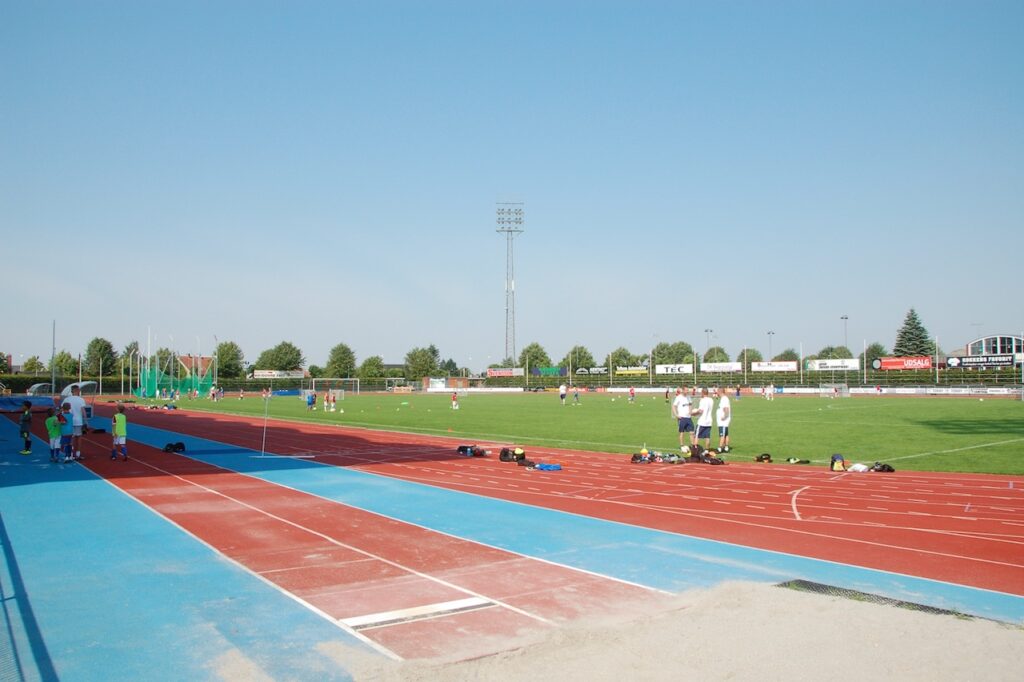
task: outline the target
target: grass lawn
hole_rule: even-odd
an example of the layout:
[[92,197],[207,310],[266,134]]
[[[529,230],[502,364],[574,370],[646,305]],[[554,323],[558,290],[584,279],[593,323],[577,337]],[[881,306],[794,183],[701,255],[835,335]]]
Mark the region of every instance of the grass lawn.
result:
[[[771,453],[776,463],[792,456],[824,465],[833,453],[841,453],[854,462],[885,461],[902,470],[979,472],[1024,475],[1024,403],[1018,400],[963,398],[897,398],[871,397],[829,400],[815,397],[782,397],[770,402],[753,396],[733,401],[732,452],[726,460],[748,461],[761,452]],[[448,436],[464,440],[571,448],[629,455],[643,447],[668,451],[678,450],[677,428],[663,395],[639,394],[632,405],[625,396],[597,393],[581,394],[581,406],[560,405],[557,394],[471,394],[460,396],[460,411],[450,410],[450,394],[349,393],[338,405],[340,413],[309,412],[298,397],[274,397],[268,409],[271,417]],[[203,400],[181,402],[183,408],[263,416],[264,404],[258,395],[241,400],[230,396],[218,404]]]

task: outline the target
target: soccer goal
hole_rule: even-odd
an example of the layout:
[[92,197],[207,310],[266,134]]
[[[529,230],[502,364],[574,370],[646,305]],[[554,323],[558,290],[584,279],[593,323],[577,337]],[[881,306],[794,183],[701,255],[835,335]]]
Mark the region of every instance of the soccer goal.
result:
[[318,392],[331,391],[332,393],[339,392],[337,396],[339,400],[343,400],[346,391],[352,392],[358,396],[360,392],[360,378],[313,378],[311,381],[311,391]]
[[821,383],[819,386],[819,397],[824,398],[850,398],[850,392],[849,385],[844,383]]

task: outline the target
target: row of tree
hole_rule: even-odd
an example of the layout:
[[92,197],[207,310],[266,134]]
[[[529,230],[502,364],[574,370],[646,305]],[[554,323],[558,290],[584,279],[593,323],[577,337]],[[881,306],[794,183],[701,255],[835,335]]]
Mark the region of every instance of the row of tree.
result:
[[[685,341],[659,343],[648,353],[635,354],[620,346],[598,362],[584,345],[575,345],[555,364],[540,343],[534,342],[523,348],[518,358],[507,358],[491,367],[563,367],[569,369],[598,366],[632,366],[652,364],[687,364],[697,362],[729,362],[731,356],[720,346],[711,347],[701,356]],[[355,377],[371,379],[393,376],[415,381],[427,376],[469,374],[468,368],[460,368],[451,358],[443,361],[436,346],[416,347],[407,352],[402,367],[386,367],[381,355],[370,356],[358,365],[355,354],[346,343],[339,343],[330,350],[325,366],[309,365],[308,370],[313,377]],[[138,342],[133,341],[118,353],[107,339],[95,338],[88,345],[84,356],[76,357],[63,350],[53,358],[52,365],[60,375],[111,376],[138,370],[143,358]],[[217,375],[226,378],[240,378],[252,369],[297,370],[306,367],[306,358],[298,347],[286,340],[262,352],[251,366],[245,361],[241,348],[235,342],[227,341],[217,345],[215,352]],[[911,309],[898,333],[892,354],[899,356],[932,355],[936,349],[915,311]],[[152,364],[166,372],[182,375],[188,372],[194,361],[189,355],[179,356],[169,348],[159,348],[150,359]],[[802,359],[834,358],[841,359],[854,357],[849,348],[842,346],[826,346],[815,354],[807,355]],[[735,360],[750,368],[751,363],[764,361],[764,357],[757,349],[743,348],[736,353]],[[859,357],[866,367],[873,359],[891,355],[881,343],[873,343]],[[26,361],[22,369],[25,373],[49,374],[50,368],[34,355]],[[788,348],[770,358],[774,361],[798,361],[802,358],[794,349]]]

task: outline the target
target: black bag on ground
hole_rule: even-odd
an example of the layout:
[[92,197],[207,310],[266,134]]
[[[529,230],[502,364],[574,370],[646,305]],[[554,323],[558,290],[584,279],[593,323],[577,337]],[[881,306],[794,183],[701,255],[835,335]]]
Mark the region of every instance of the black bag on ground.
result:
[[891,465],[884,463],[877,462],[871,467],[871,471],[876,472],[884,472],[886,473],[893,472],[896,470]]
[[535,462],[531,460],[527,459],[521,459],[517,461],[518,466],[535,467]]
[[772,458],[770,453],[763,453],[754,458],[755,462],[772,463]]
[[499,460],[503,462],[508,462],[515,461],[513,453],[511,449],[507,447],[502,447],[499,453]]

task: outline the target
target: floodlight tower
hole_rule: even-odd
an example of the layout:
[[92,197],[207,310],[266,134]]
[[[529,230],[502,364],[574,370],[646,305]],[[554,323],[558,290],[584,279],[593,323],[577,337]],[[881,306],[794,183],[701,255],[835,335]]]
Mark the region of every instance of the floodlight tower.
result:
[[515,301],[514,278],[514,254],[513,241],[515,236],[523,232],[524,215],[523,202],[498,202],[496,210],[496,232],[505,234],[507,239],[506,278],[505,286],[506,296],[505,306],[506,314],[505,353],[507,358],[511,358],[514,365],[516,352],[515,343]]

